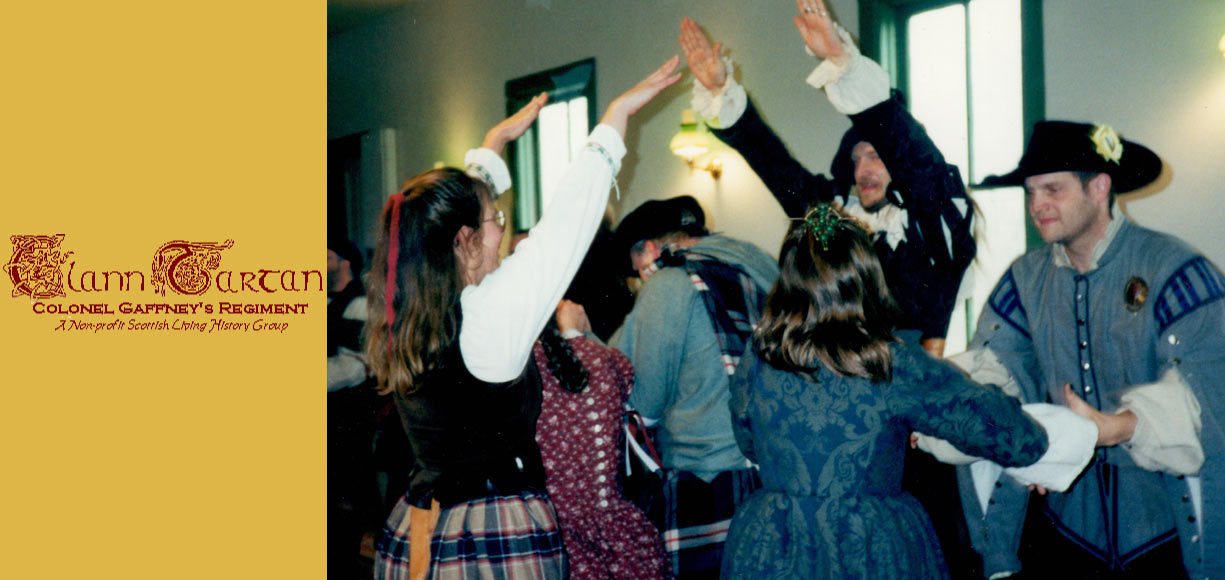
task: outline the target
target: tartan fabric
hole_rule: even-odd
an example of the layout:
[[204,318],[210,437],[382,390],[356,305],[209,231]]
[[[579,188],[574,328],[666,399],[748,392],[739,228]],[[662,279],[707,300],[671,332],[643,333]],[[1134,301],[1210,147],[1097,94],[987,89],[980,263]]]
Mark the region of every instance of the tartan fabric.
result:
[[673,570],[679,580],[686,580],[706,578],[718,579],[726,536],[736,507],[761,485],[757,470],[752,468],[719,473],[709,484],[688,471],[666,470],[664,493],[666,505],[664,539],[665,549],[671,561]]
[[742,268],[696,251],[666,252],[652,266],[659,268],[673,266],[683,266],[701,297],[711,318],[721,353],[721,363],[729,376],[733,375],[750,336],[760,316],[765,293]]
[[[540,579],[552,580],[566,578],[567,564],[555,513],[546,496],[537,492],[525,491],[515,495],[487,497],[464,502],[442,509],[430,546],[431,560],[428,578],[434,580],[468,579],[499,580]],[[391,512],[379,541],[374,568],[375,579],[400,580],[409,578],[409,503],[402,497]]]

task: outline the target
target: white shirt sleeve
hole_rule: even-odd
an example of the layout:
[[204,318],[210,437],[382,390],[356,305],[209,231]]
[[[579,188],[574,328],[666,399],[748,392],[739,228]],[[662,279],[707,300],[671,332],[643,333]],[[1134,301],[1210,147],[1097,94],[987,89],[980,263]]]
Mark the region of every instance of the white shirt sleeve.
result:
[[1197,399],[1175,368],[1169,368],[1156,382],[1132,387],[1121,396],[1120,411],[1130,410],[1137,415],[1137,424],[1130,440],[1122,445],[1137,465],[1144,469],[1183,475],[1197,474],[1206,459],[1198,436],[1201,429],[1201,409]]
[[[368,375],[364,354],[344,347],[340,347],[337,354],[327,358],[327,391],[331,392],[358,385],[365,381]],[[367,321],[367,298],[363,295],[353,299],[341,314],[344,319]]]
[[494,189],[495,195],[499,196],[511,187],[511,181],[509,169],[502,158],[492,150],[485,148],[478,148],[467,151],[464,161],[467,172],[474,177],[486,182]]
[[[1022,409],[1046,430],[1049,448],[1039,461],[1029,466],[1009,468],[1002,470],[1022,484],[1037,484],[1054,491],[1065,491],[1093,456],[1098,434],[1096,425],[1090,420],[1080,416],[1065,407],[1041,403],[1022,404]],[[989,347],[970,350],[947,359],[967,372],[975,382],[998,385],[1005,393],[1015,397],[1021,396],[1016,381]],[[962,464],[972,462],[976,459],[961,452],[943,440],[920,436],[920,447],[930,451],[939,460],[947,463]],[[998,467],[990,469],[972,469],[980,499],[984,503],[999,471]]]
[[987,513],[989,501],[1001,472],[1007,474],[1022,485],[1039,485],[1051,491],[1060,492],[1066,491],[1084,469],[1093,456],[1098,433],[1096,425],[1090,420],[1080,416],[1065,407],[1042,403],[1022,405],[1023,411],[1043,427],[1048,436],[1048,448],[1039,461],[1028,466],[1004,468],[989,460],[979,460],[970,465],[971,478],[982,513]]
[[710,91],[695,78],[691,104],[692,108],[704,121],[709,126],[716,129],[728,128],[736,123],[743,114],[747,107],[747,95],[744,88],[733,79],[734,66],[732,60],[728,57],[722,57],[725,69],[725,84],[716,91]]
[[[1090,420],[1080,416],[1065,407],[1043,403],[1022,404],[1022,410],[1045,429],[1048,439],[1048,449],[1037,462],[1028,466],[1007,468],[1002,470],[1024,485],[1034,484],[1043,486],[1053,491],[1065,491],[1084,468],[1092,457],[1098,434],[1097,426]],[[925,435],[918,434],[919,448],[932,454],[939,461],[956,465],[962,465],[988,461],[963,453],[945,440]],[[985,490],[989,496],[990,484],[979,490],[981,495]],[[992,471],[998,475],[999,468]],[[992,475],[990,483],[995,483]]]
[[1044,403],[1022,404],[1023,411],[1044,428],[1047,434],[1048,448],[1038,462],[1027,466],[1005,468],[1004,472],[1023,485],[1039,485],[1052,491],[1065,492],[1094,456],[1099,429],[1093,421],[1077,414],[1066,407]]
[[606,208],[608,192],[626,150],[620,134],[609,126],[601,124],[592,131],[588,144],[572,162],[558,185],[557,193],[528,237],[517,246],[515,253],[504,260],[499,268],[485,277],[480,284],[466,287],[461,293],[460,302],[463,317],[459,337],[460,352],[468,369],[477,379],[494,383],[512,380],[522,372],[535,340],[551,316],[584,257]]
[[833,59],[828,59],[821,62],[807,79],[807,83],[818,89],[824,88],[831,104],[842,114],[851,115],[859,113],[888,99],[890,88],[890,78],[880,65],[862,55],[846,30],[839,25],[835,24],[850,57],[838,63]]
[[1021,395],[1018,383],[999,359],[989,348],[976,348],[947,357],[946,360],[960,368],[969,375],[972,380],[979,383],[995,385],[1010,396],[1020,399]]
[[342,347],[336,356],[327,357],[327,391],[331,392],[358,385],[365,381],[367,377],[367,368],[364,362],[364,358],[361,354]]

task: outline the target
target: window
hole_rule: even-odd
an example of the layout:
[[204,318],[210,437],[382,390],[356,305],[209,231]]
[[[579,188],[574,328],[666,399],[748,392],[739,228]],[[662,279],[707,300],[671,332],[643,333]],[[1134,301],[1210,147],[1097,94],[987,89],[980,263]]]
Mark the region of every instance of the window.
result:
[[[980,182],[988,175],[1005,173],[1014,168],[1022,153],[1026,132],[1043,114],[1040,0],[860,0],[863,52],[883,64],[896,85],[905,91],[912,114],[919,120],[950,163],[957,165],[971,184]],[[966,277],[973,282],[973,291],[953,314],[945,351],[947,355],[963,351],[992,288],[1009,265],[1036,239],[1026,215],[1023,190],[1019,188],[970,190],[977,207],[975,232],[979,252]]]
[[587,137],[595,122],[593,107],[595,100],[595,59],[587,59],[510,81],[506,85],[508,114],[515,112],[541,92],[549,91],[549,102],[542,110],[537,121],[510,149],[511,169],[515,183],[514,216],[514,232],[527,231],[537,222],[543,208],[548,205],[557,184],[572,158],[586,142]]

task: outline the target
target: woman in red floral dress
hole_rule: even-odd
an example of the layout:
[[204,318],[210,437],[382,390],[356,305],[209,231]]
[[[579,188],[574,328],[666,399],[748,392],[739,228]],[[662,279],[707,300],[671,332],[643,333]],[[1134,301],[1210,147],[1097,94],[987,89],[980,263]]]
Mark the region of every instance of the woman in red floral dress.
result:
[[654,579],[673,578],[658,531],[641,510],[624,498],[617,483],[617,470],[622,463],[624,404],[633,383],[633,369],[625,355],[581,334],[591,329],[582,306],[563,299],[556,316],[557,326],[550,324],[534,347],[535,362],[541,374],[543,389],[542,411],[537,424],[536,439],[542,453],[548,493],[555,507],[570,565],[570,577],[574,580],[601,579]]

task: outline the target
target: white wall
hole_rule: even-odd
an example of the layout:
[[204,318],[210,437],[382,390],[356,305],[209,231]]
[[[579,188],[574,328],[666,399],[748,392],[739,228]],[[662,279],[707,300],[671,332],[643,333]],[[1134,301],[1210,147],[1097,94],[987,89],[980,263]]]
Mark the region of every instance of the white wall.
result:
[[[825,171],[848,121],[831,108],[823,95],[802,82],[816,62],[806,54],[792,21],[796,6],[791,1],[747,2],[732,0],[631,0],[612,2],[597,0],[429,0],[414,2],[380,22],[328,39],[328,134],[330,138],[387,127],[397,129],[400,180],[430,168],[436,160],[458,165],[466,148],[478,145],[485,130],[505,116],[505,81],[591,56],[597,60],[597,105],[600,113],[610,100],[678,51],[677,37],[682,16],[694,18],[727,46],[738,67],[737,76],[782,138],[811,169]],[[689,193],[703,202],[713,228],[753,242],[775,256],[787,225],[785,215],[736,153],[723,152],[724,176],[717,183],[700,171],[691,175],[683,162],[668,151],[668,142],[679,127],[682,109],[688,108],[692,77],[687,77],[633,119],[628,143],[631,152],[619,177],[622,199],[613,203],[618,218],[647,200]],[[829,5],[850,31],[859,29],[855,0],[833,0]]]
[[[792,1],[747,2],[732,0],[421,0],[380,22],[328,40],[328,137],[388,127],[397,129],[400,181],[430,167],[438,160],[458,165],[465,149],[479,143],[484,131],[504,115],[503,83],[507,80],[587,57],[597,58],[597,105],[601,111],[612,98],[680,49],[675,42],[681,17],[689,15],[726,43],[739,66],[738,77],[795,154],[812,169],[824,171],[848,122],[802,81],[814,62],[804,53],[791,21],[795,9]],[[1122,198],[1123,207],[1138,223],[1183,237],[1220,266],[1225,266],[1225,62],[1215,46],[1225,30],[1225,0],[1049,0],[1044,4],[1047,117],[1101,122],[1154,149],[1174,170],[1167,189],[1144,198]],[[690,175],[683,163],[668,152],[667,145],[688,102],[688,77],[638,116],[629,138],[631,152],[620,177],[622,200],[613,204],[619,216],[648,199],[691,193],[703,201],[715,229],[752,241],[774,255],[786,226],[785,216],[737,154],[724,153],[725,176],[716,183],[701,171]],[[831,7],[851,31],[858,30],[856,0],[834,0]]]
[[1163,3],[1146,0],[1047,0],[1044,4],[1047,118],[1111,124],[1122,135],[1154,150],[1174,172],[1166,189],[1137,199],[1120,197],[1125,211],[1139,224],[1176,235],[1200,250],[1219,267],[1225,267],[1225,61],[1216,45],[1225,31],[1225,0],[1171,0]]

